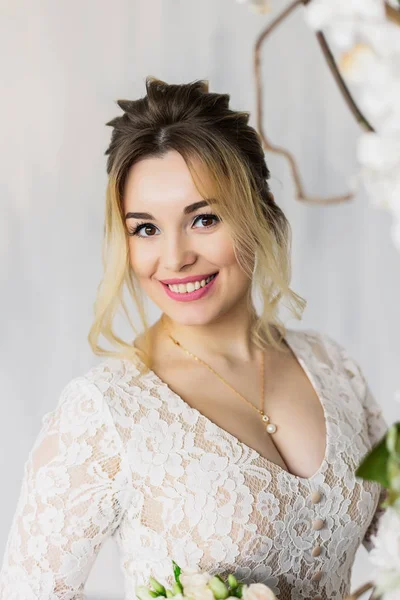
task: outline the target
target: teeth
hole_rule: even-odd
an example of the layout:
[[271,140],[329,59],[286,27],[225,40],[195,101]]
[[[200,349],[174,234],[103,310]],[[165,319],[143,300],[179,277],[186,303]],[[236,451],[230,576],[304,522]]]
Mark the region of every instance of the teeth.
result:
[[204,286],[212,280],[216,276],[214,275],[200,281],[190,282],[186,284],[180,284],[168,285],[169,289],[177,293],[189,293],[199,289]]

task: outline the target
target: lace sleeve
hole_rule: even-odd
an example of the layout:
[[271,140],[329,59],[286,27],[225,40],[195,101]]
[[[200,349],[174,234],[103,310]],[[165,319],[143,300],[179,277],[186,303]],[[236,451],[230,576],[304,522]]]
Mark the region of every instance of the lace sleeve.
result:
[[[382,409],[373,396],[369,387],[361,373],[364,380],[365,386],[364,404],[367,416],[368,429],[371,442],[371,449],[385,436],[388,426],[383,416]],[[367,530],[362,543],[369,553],[374,546],[373,536],[377,533],[379,522],[385,511],[381,506],[382,502],[387,498],[387,489],[380,485],[380,494],[377,506],[372,520]]]
[[117,528],[131,497],[131,480],[129,466],[123,452],[121,440],[114,424],[110,410],[99,389],[84,377],[77,377],[69,382],[62,391],[56,409],[43,416],[41,429],[25,464],[20,495],[8,538],[0,576],[0,600],[84,600],[84,586],[101,545]]
[[[372,393],[360,366],[349,354],[345,348],[327,335],[325,337],[329,345],[334,346],[340,361],[351,381],[351,383],[357,395],[361,399],[365,412],[369,439],[371,450],[384,436],[388,427],[383,415],[382,409]],[[379,522],[385,510],[381,505],[387,494],[387,489],[380,485],[380,495],[374,515],[362,542],[368,552],[374,547],[373,538],[377,531]]]

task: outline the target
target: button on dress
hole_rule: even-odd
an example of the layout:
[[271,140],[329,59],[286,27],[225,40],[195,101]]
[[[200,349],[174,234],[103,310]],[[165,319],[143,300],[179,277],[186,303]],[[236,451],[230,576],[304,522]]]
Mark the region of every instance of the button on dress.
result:
[[129,360],[109,357],[65,385],[54,409],[43,417],[41,429],[25,465],[22,488],[8,538],[0,576],[0,600],[84,600],[84,586],[102,543],[111,536],[117,544],[125,585],[125,600],[136,600],[135,589],[153,576],[170,586],[173,582],[171,562],[225,575],[231,572],[247,583],[262,582],[270,586],[280,600],[341,599],[350,591],[351,568],[360,543],[371,550],[371,537],[384,510],[378,507],[386,492],[379,484],[355,477],[355,470],[364,456],[383,436],[388,427],[359,367],[342,346],[326,335],[312,330],[288,330],[285,338],[312,384],[323,407],[327,434],[325,455],[317,471],[309,479],[293,475],[243,443],[189,405],[152,371],[144,374]]

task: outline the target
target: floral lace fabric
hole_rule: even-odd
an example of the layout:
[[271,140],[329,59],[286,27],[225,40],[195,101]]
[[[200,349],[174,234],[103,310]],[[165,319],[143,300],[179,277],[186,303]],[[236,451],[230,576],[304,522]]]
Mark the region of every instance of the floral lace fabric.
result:
[[[232,572],[247,583],[262,582],[270,586],[280,600],[341,599],[349,592],[351,568],[361,542],[370,551],[381,511],[379,503],[385,493],[379,484],[358,479],[353,473],[364,455],[381,439],[388,427],[359,367],[342,346],[324,334],[309,330],[288,330],[286,339],[317,392],[324,410],[327,433],[325,459],[310,479],[292,475],[244,444],[189,405],[153,372],[141,376],[136,366],[127,360],[110,358],[91,368],[85,375],[74,378],[63,389],[55,409],[44,416],[40,432],[26,462],[20,496],[8,538],[0,578],[0,600],[85,600],[84,586],[102,543],[111,535],[118,545],[126,600],[135,600],[135,586],[147,583],[150,575],[172,585],[171,559],[184,566],[225,574]],[[320,501],[312,502],[313,492],[320,492]],[[318,518],[323,527],[316,529],[312,526]]]

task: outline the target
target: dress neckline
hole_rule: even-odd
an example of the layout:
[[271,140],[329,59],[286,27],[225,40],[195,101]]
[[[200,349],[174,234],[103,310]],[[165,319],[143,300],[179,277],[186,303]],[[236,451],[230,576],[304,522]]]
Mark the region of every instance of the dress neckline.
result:
[[[330,428],[328,416],[326,398],[324,394],[324,387],[317,376],[314,380],[310,365],[306,364],[305,358],[301,355],[300,351],[296,346],[296,336],[304,332],[294,330],[286,329],[286,336],[282,338],[292,352],[295,358],[309,380],[314,390],[323,410],[325,427],[325,450],[323,458],[317,470],[309,477],[302,477],[292,473],[264,456],[215,423],[209,418],[197,409],[191,406],[151,369],[145,376],[152,378],[155,384],[165,388],[181,406],[212,427],[229,441],[239,446],[248,453],[255,457],[254,460],[259,463],[259,467],[264,468],[270,472],[274,470],[290,479],[305,483],[311,483],[321,472],[324,468],[327,462],[328,448],[330,441]],[[138,356],[139,361],[143,364],[143,360]]]

